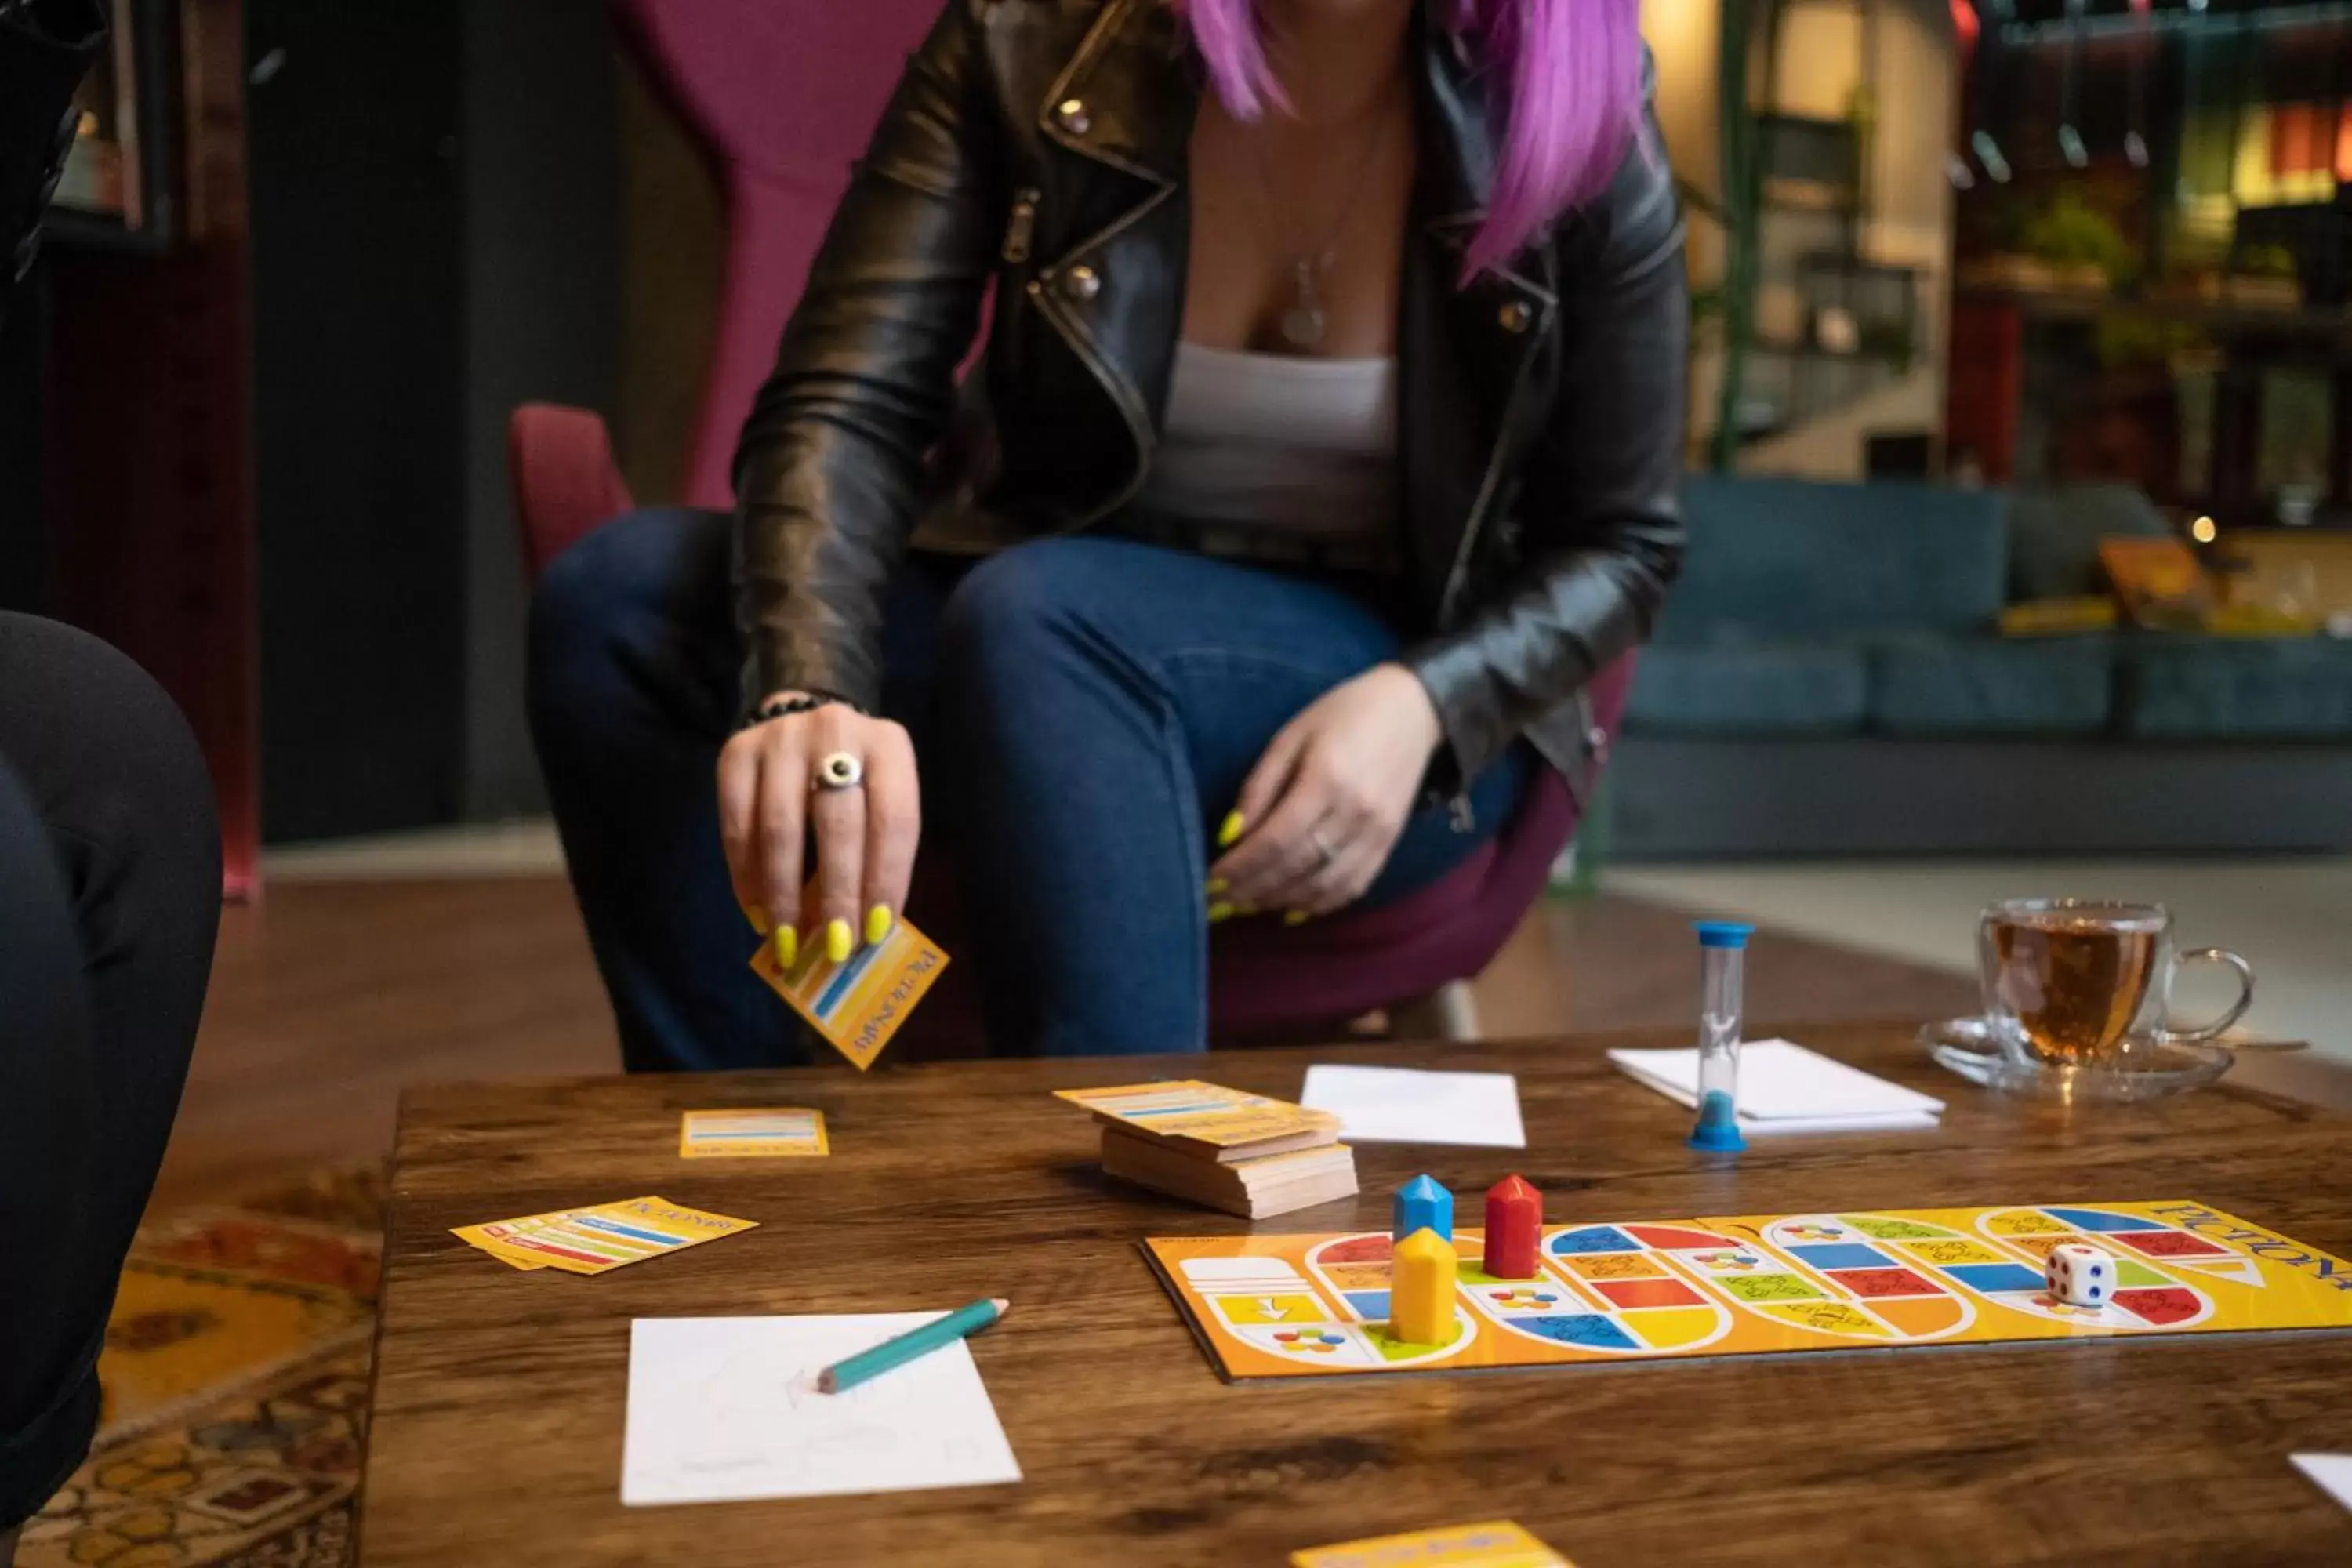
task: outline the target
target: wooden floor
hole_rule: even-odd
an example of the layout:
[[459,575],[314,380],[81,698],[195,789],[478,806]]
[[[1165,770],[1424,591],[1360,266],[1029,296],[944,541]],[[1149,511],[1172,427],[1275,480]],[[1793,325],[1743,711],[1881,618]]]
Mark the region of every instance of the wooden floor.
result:
[[[155,1198],[158,1207],[212,1201],[324,1164],[366,1161],[389,1152],[397,1095],[410,1083],[617,1071],[614,1031],[569,891],[556,877],[275,883],[260,903],[226,910],[214,986],[189,1085]],[[1534,911],[1477,988],[1481,1028],[1489,1037],[1684,1023],[1694,1016],[1697,959],[1685,914],[1654,906],[1608,899],[1545,904]],[[1748,968],[1748,1015],[1759,1037],[1777,1020],[1821,1023],[1949,1016],[1970,1005],[1974,984],[1940,973],[1768,932],[1759,935]]]

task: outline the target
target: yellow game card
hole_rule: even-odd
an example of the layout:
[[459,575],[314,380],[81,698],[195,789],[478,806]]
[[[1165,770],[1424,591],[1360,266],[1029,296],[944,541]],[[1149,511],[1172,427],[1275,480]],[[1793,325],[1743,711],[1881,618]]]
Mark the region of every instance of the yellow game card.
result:
[[775,1108],[688,1111],[682,1114],[678,1155],[682,1158],[759,1158],[825,1156],[829,1152],[824,1119],[821,1111],[806,1109]]
[[1291,1556],[1292,1568],[1573,1568],[1573,1564],[1512,1521],[1498,1521],[1381,1537],[1297,1552]]
[[[512,1255],[497,1250],[462,1230],[453,1230],[452,1234],[457,1235],[470,1245],[518,1270],[529,1271],[547,1268],[545,1261],[518,1254]],[[509,1234],[539,1228],[553,1221],[567,1217],[569,1211],[556,1211],[551,1213],[498,1222],[495,1226],[467,1227],[477,1232],[485,1232],[494,1228]]]
[[751,969],[860,1071],[868,1068],[950,961],[942,951],[901,917],[881,942],[864,946],[840,965],[830,963],[817,942],[803,942],[799,959],[788,973],[777,966],[772,943],[761,942],[751,961]]
[[1099,1120],[1118,1123],[1150,1137],[1225,1149],[1328,1134],[1339,1125],[1337,1116],[1264,1096],[1250,1094],[1196,1080],[1166,1080],[1149,1083],[1100,1089],[1055,1091],[1057,1097],[1087,1109]]
[[457,1228],[453,1235],[507,1261],[527,1260],[570,1273],[593,1275],[755,1227],[757,1224],[677,1205],[656,1195],[553,1214]]

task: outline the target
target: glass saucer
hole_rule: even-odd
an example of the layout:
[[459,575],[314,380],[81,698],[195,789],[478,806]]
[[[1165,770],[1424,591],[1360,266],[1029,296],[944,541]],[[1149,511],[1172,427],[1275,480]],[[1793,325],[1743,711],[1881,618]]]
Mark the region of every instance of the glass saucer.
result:
[[2005,1053],[1984,1018],[1969,1016],[1932,1025],[1920,1031],[1920,1041],[1937,1063],[1972,1082],[2001,1093],[2069,1102],[2128,1103],[2158,1099],[2199,1089],[2221,1078],[2232,1066],[2233,1053],[2220,1045],[2134,1039],[2108,1064],[2072,1066],[2018,1060]]

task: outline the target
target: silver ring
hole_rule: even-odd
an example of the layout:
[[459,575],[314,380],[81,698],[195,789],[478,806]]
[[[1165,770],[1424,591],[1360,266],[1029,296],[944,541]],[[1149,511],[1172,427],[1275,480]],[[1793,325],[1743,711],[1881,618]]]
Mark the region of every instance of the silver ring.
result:
[[1318,857],[1318,868],[1329,866],[1336,858],[1336,852],[1325,839],[1319,830],[1310,830],[1310,841]]
[[863,770],[861,760],[849,752],[837,752],[827,755],[818,763],[813,781],[814,788],[823,791],[835,791],[857,788],[862,784]]

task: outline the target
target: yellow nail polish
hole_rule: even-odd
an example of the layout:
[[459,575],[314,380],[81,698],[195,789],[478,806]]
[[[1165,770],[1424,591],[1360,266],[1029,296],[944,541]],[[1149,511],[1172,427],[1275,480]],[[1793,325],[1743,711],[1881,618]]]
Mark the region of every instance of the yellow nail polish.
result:
[[773,923],[765,906],[751,905],[745,910],[747,917],[758,933],[765,937],[772,931]]
[[796,964],[798,954],[798,935],[795,928],[789,924],[774,928],[772,938],[775,960],[780,968],[789,971]]
[[1221,826],[1217,837],[1218,847],[1230,847],[1242,837],[1246,827],[1245,818],[1238,809],[1229,813]]
[[1290,910],[1284,915],[1284,923],[1288,926],[1297,926],[1305,923],[1312,917],[1305,910]]
[[1233,916],[1235,911],[1234,906],[1225,902],[1217,902],[1210,905],[1207,913],[1208,923],[1213,924],[1220,923]]
[[1211,878],[1204,883],[1204,891],[1213,897],[1223,894],[1228,890],[1228,883],[1224,878]]
[[826,950],[828,960],[836,964],[846,962],[851,955],[854,945],[853,931],[847,920],[836,919],[829,921],[826,930]]
[[865,941],[868,946],[877,945],[887,938],[892,929],[893,918],[888,907],[877,905],[869,910],[865,925]]

